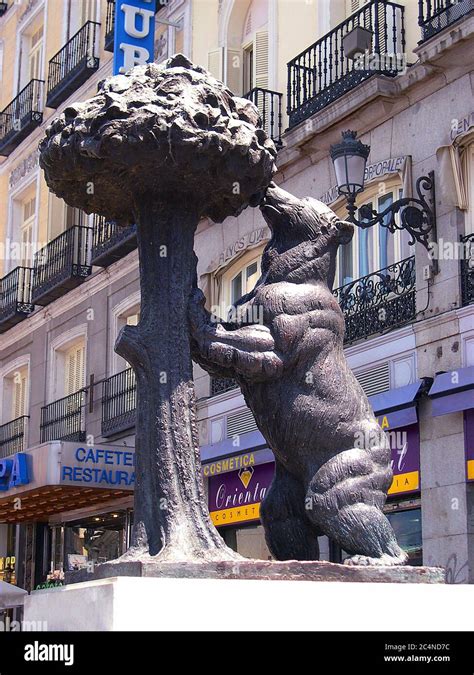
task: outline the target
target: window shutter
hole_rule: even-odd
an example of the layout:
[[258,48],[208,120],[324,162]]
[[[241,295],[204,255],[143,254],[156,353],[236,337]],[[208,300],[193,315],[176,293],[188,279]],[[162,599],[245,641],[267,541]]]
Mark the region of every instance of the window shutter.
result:
[[27,383],[25,374],[16,374],[14,380],[12,407],[12,419],[17,419],[25,415],[26,401],[26,389]]
[[223,80],[223,48],[217,48],[219,49],[208,51],[208,70],[215,78],[219,80]]
[[236,49],[227,49],[226,56],[226,79],[225,83],[234,94],[239,95],[242,93],[242,50]]
[[64,201],[52,193],[49,193],[48,216],[48,231],[50,241],[63,232],[66,220],[65,217],[66,210]]
[[369,0],[346,0],[346,2],[347,14],[350,15],[354,13],[359,9],[363,7]]
[[254,59],[255,77],[254,76],[255,87],[258,87],[268,89],[268,31],[257,31],[255,35]]
[[66,378],[65,383],[65,395],[67,396],[72,394],[83,388],[84,384],[84,365],[85,349],[83,345],[75,345],[66,354],[65,374]]
[[97,16],[96,11],[96,0],[81,0],[81,26],[85,24],[88,21],[95,21]]

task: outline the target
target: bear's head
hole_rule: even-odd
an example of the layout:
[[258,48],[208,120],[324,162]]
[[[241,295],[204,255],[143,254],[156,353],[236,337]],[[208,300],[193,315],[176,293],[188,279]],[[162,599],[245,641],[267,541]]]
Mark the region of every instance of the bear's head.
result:
[[272,232],[272,236],[265,249],[262,259],[262,281],[268,284],[283,281],[302,283],[314,280],[323,281],[331,288],[334,280],[337,250],[340,243],[345,244],[351,240],[353,233],[353,224],[340,219],[326,204],[310,197],[299,199],[271,183],[260,203],[260,209]]

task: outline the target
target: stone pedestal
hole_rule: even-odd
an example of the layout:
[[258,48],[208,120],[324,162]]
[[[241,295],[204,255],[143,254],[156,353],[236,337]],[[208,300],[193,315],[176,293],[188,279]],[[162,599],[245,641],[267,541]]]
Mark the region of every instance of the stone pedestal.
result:
[[378,583],[368,580],[367,570],[364,570],[365,584],[337,581],[279,580],[148,577],[117,577],[74,584],[50,590],[35,591],[25,601],[25,620],[47,622],[47,631],[100,631],[203,630],[207,631],[310,630],[322,631],[337,630],[395,630],[418,631],[464,630],[469,623],[468,610],[474,600],[474,587],[431,583]]
[[134,577],[215,579],[313,581],[383,583],[410,583],[437,584],[445,582],[445,573],[442,568],[430,567],[397,566],[358,566],[344,565],[322,561],[300,561],[294,560],[286,561],[243,559],[233,561],[203,562],[188,561],[180,562],[159,562],[152,556],[142,556],[139,560],[135,560],[127,555],[117,560],[98,565],[92,570],[85,569],[78,571],[66,573],[66,583],[70,584],[114,577]]

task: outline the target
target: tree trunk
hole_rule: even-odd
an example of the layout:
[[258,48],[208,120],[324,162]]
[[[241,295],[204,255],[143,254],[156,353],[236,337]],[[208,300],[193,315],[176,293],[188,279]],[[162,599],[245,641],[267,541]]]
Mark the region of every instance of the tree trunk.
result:
[[196,270],[197,259],[193,251],[194,235],[198,222],[198,213],[179,207],[173,211],[151,202],[139,204],[137,211],[137,234],[140,264],[141,314],[139,325],[123,328],[116,342],[116,351],[129,362],[135,371],[137,382],[136,453],[136,473],[133,541],[127,557],[139,558],[160,553],[159,560],[227,560],[240,557],[227,547],[210,520],[204,494],[196,421],[195,399],[187,320],[187,304]]

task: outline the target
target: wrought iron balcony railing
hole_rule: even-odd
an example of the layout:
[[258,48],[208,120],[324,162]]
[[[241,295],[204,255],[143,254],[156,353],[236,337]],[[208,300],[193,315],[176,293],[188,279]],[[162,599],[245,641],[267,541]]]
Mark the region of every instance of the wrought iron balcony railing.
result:
[[32,278],[33,268],[17,267],[0,280],[0,334],[23,319],[34,310],[34,305],[32,302]]
[[422,43],[456,22],[460,19],[474,11],[474,0],[419,0],[419,13],[418,22],[422,32]]
[[238,383],[232,378],[221,378],[211,377],[210,381],[211,387],[210,395],[213,396],[235,389],[239,387]]
[[[114,52],[114,42],[115,20],[115,4],[116,0],[107,0],[106,19],[105,28],[104,51]],[[156,5],[155,14],[166,8],[169,0],[156,0]]]
[[282,127],[282,94],[277,92],[261,88],[254,88],[243,96],[254,103],[260,112],[262,119],[262,126],[269,136],[274,142],[277,148],[281,147],[282,143],[281,139]]
[[461,237],[461,240],[464,244],[464,255],[461,261],[461,278],[462,300],[462,305],[465,306],[474,302],[474,234],[471,234]]
[[48,82],[46,103],[47,107],[56,108],[64,101],[81,85],[87,80],[92,73],[99,68],[99,59],[96,55],[98,40],[100,29],[100,24],[89,20],[82,27],[59,51],[49,62]]
[[0,17],[2,17],[6,12],[8,8],[8,3],[7,1],[4,1],[0,2]]
[[[288,63],[288,111],[290,128],[308,118],[343,95],[376,73],[395,77],[399,72],[405,49],[404,6],[383,0],[372,0]],[[346,57],[343,46],[343,38],[356,27],[364,28],[372,33],[369,51],[370,60],[366,57],[351,60]]]
[[44,81],[33,79],[27,84],[0,114],[0,155],[7,156],[30,134],[32,130],[41,124],[43,117],[43,89]]
[[4,458],[26,449],[27,427],[29,416],[22,416],[0,426],[0,458]]
[[136,384],[136,378],[133,370],[129,368],[103,381],[102,398],[102,421],[101,430],[104,437],[111,436],[115,434],[134,427],[135,423],[135,413],[137,401]]
[[103,217],[95,215],[93,225],[91,264],[105,267],[122,258],[137,247],[136,230],[136,226],[132,225],[123,227],[118,225],[112,221],[108,221]]
[[49,404],[41,408],[40,435],[41,442],[46,442],[54,440],[60,440],[80,442],[85,442],[86,438],[85,425],[85,414],[86,390],[83,389],[70,395]]
[[396,328],[414,319],[416,314],[416,288],[415,257],[411,256],[399,262],[395,263],[373,273],[355,280],[333,291],[343,312],[345,319],[345,344]]
[[84,226],[73,226],[58,236],[35,254],[33,281],[32,303],[45,306],[78,285],[91,273],[92,267],[90,263],[90,244],[92,229]]

